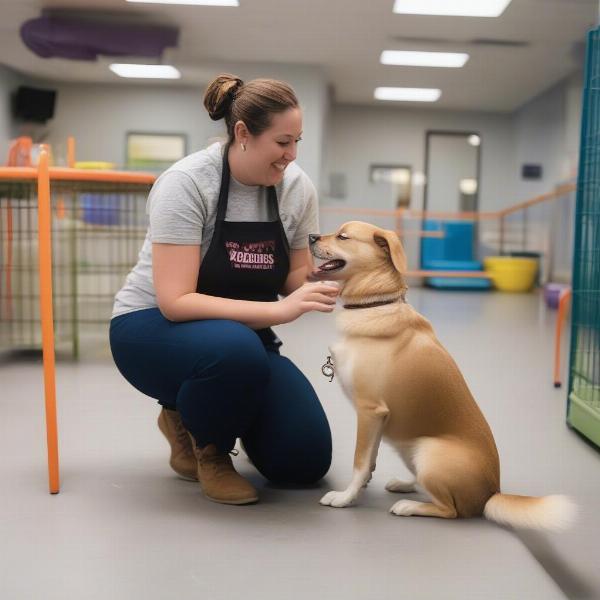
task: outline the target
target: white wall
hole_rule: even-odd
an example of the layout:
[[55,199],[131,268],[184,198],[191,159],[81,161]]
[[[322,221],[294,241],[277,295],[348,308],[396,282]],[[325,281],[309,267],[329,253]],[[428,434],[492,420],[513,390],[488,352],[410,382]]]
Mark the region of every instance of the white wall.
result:
[[[188,137],[188,153],[205,147],[209,138],[225,133],[224,121],[212,122],[202,103],[205,86],[191,87],[160,85],[117,85],[40,82],[40,85],[52,85],[58,91],[55,117],[50,123],[50,142],[57,157],[64,156],[66,138],[72,134],[77,140],[77,160],[102,160],[124,165],[126,131],[186,133]],[[249,65],[235,70],[230,70],[246,80],[261,76],[286,80],[294,87],[304,111],[304,135],[297,160],[317,185],[320,179],[321,157],[327,96],[325,79],[321,70],[315,67]]]
[[[414,171],[425,172],[425,138],[427,130],[472,131],[480,133],[482,158],[479,204],[480,211],[493,211],[551,190],[559,183],[576,175],[580,131],[582,83],[580,74],[576,74],[535,98],[513,114],[462,112],[444,112],[381,107],[333,106],[327,136],[329,141],[325,158],[324,203],[350,207],[365,206],[381,209],[393,209],[393,200],[388,187],[368,182],[370,164],[410,165]],[[347,197],[343,199],[329,197],[329,177],[333,172],[345,175],[347,186]],[[526,163],[540,164],[544,173],[541,180],[522,180],[520,167]],[[412,208],[420,209],[423,205],[423,186],[413,186]]]
[[[562,82],[529,102],[515,113],[514,127],[515,135],[515,170],[516,182],[515,189],[516,195],[515,202],[524,200],[549,191],[559,182],[568,178],[567,132],[566,82]],[[530,163],[542,165],[542,178],[538,180],[525,180],[521,178],[521,165]]]
[[[495,210],[512,202],[514,196],[512,179],[513,149],[512,116],[503,114],[454,112],[426,110],[404,110],[397,108],[374,108],[337,105],[333,108],[327,135],[329,139],[325,169],[327,173],[342,173],[346,175],[348,194],[345,200],[333,199],[326,196],[323,202],[337,206],[364,206],[388,210],[393,208],[392,198],[380,184],[370,184],[368,180],[370,164],[395,164],[411,166],[413,171],[425,173],[425,137],[427,130],[468,131],[478,132],[482,139],[482,172],[479,205],[482,211]],[[413,187],[411,208],[421,209],[423,205],[423,186],[418,184]]]
[[[552,190],[557,185],[575,179],[577,175],[582,107],[583,82],[581,73],[576,73],[523,106],[515,115],[515,171],[517,178],[515,188],[517,196],[515,201],[521,201]],[[542,236],[547,236],[545,245],[550,253],[552,276],[555,280],[569,281],[570,277],[573,242],[573,220],[576,195],[571,194],[551,203],[545,203],[529,210],[527,217],[531,234],[528,240],[529,247],[534,249],[536,226]],[[524,162],[542,164],[543,175],[540,180],[527,181],[520,178],[520,166]]]
[[221,132],[221,124],[210,121],[202,104],[202,90],[194,88],[175,88],[133,85],[129,86],[90,84],[60,84],[53,86],[58,90],[55,117],[50,123],[50,142],[56,157],[64,156],[66,139],[70,134],[76,138],[76,159],[83,161],[109,161],[121,166],[126,162],[125,142],[127,131],[182,133],[187,135],[188,153],[202,148],[208,138]]
[[568,178],[576,177],[580,146],[582,106],[583,94],[583,73],[580,72],[575,74],[567,80],[566,99],[565,105],[566,111],[566,145],[567,161],[565,167]]

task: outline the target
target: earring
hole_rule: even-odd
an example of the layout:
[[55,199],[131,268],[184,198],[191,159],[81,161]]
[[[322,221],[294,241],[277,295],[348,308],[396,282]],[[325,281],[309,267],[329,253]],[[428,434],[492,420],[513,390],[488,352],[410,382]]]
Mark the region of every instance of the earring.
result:
[[243,143],[239,144],[241,145],[242,151],[244,151],[245,153],[246,149],[246,145]]

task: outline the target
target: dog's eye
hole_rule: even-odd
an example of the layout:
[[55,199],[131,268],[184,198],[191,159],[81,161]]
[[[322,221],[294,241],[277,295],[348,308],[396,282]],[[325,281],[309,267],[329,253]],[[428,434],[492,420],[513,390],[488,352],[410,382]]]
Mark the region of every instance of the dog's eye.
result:
[[349,238],[349,237],[342,233],[341,233],[336,236],[338,240],[348,240]]

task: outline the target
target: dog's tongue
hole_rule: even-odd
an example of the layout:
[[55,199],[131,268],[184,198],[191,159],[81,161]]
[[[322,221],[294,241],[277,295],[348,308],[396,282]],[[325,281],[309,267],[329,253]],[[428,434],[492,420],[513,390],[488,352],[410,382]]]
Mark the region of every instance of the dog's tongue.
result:
[[320,265],[319,270],[322,271],[326,271],[335,269],[340,267],[344,265],[344,261],[340,260],[332,260]]

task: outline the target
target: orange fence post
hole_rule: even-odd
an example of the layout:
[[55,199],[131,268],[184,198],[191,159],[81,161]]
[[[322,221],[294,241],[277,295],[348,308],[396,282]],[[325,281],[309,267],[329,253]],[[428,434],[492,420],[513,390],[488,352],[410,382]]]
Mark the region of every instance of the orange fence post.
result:
[[404,235],[403,226],[404,214],[404,210],[403,208],[399,208],[395,213],[396,219],[395,228],[396,226],[396,232],[399,238],[402,238]]
[[72,135],[67,138],[67,168],[75,168],[75,139]]
[[568,289],[561,292],[559,299],[558,313],[557,315],[555,337],[555,349],[554,372],[554,387],[559,388],[562,384],[560,370],[561,338],[562,332],[562,328],[568,303],[573,292],[569,289]]
[[51,215],[48,152],[47,148],[43,148],[40,153],[38,172],[38,217],[40,309],[42,332],[43,364],[48,460],[49,488],[51,494],[58,494],[60,485],[59,480],[58,445],[56,402],[55,366],[53,311],[52,276]]

